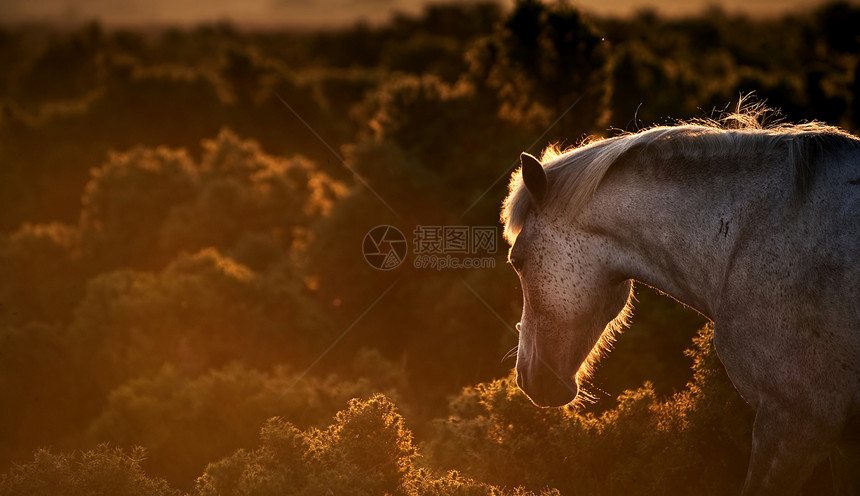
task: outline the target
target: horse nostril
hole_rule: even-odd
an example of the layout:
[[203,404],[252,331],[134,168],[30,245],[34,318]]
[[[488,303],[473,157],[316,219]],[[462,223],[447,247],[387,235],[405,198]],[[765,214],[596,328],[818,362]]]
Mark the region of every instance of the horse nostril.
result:
[[521,331],[521,323],[517,323],[515,326],[515,327],[518,333],[519,332]]

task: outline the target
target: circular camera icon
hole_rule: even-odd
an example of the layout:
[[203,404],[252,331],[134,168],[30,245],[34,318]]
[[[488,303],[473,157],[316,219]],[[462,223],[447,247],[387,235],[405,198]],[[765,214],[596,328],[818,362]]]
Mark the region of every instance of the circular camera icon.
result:
[[394,227],[389,225],[380,225],[370,230],[365,236],[363,241],[362,250],[365,259],[370,265],[376,269],[385,271],[394,269],[400,265],[406,257],[407,253],[407,242],[405,237],[401,231]]

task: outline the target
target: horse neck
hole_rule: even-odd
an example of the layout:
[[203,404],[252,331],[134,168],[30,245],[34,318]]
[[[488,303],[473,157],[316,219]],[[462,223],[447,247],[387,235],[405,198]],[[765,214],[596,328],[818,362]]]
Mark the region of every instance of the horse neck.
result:
[[590,204],[579,218],[585,227],[605,234],[617,249],[615,264],[620,276],[639,281],[663,291],[711,318],[718,307],[724,282],[731,265],[731,257],[738,244],[743,242],[755,220],[756,205],[773,196],[786,196],[791,185],[779,178],[789,175],[770,173],[773,165],[761,164],[761,158],[749,157],[760,162],[753,168],[736,161],[677,159],[667,161],[653,160],[643,164],[629,163],[611,170],[604,179]]

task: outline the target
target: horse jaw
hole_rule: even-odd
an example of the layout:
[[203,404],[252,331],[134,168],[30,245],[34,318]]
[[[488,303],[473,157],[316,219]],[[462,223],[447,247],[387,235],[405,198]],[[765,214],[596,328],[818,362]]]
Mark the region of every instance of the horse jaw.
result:
[[[522,322],[517,325],[520,337],[516,363],[517,385],[535,405],[542,407],[554,407],[563,406],[575,400],[578,394],[580,380],[587,380],[599,358],[609,350],[616,334],[626,325],[632,313],[632,283],[627,281],[621,285],[615,299],[607,299],[607,304],[600,314],[591,314],[589,321],[569,321],[559,324],[528,311],[524,312]],[[537,336],[544,336],[540,343]]]

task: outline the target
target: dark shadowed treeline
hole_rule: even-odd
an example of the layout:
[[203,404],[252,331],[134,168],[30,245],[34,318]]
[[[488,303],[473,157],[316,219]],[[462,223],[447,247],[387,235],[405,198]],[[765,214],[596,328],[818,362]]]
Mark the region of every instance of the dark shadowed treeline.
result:
[[[647,12],[625,19],[596,19],[567,6],[520,0],[510,11],[490,3],[433,6],[417,17],[397,16],[382,26],[306,32],[246,31],[227,24],[143,31],[109,29],[93,24],[70,30],[28,25],[0,27],[0,473],[0,494],[56,494],[59,486],[71,494],[588,494],[735,494],[745,471],[752,414],[725,378],[703,317],[646,288],[638,288],[634,320],[586,389],[597,400],[578,409],[538,410],[514,387],[505,354],[514,346],[522,296],[499,234],[496,250],[481,252],[495,268],[435,270],[413,266],[416,226],[496,226],[509,175],[521,150],[537,153],[549,143],[576,144],[584,137],[715,115],[751,92],[792,122],[816,119],[860,131],[860,8],[839,2],[786,18],[753,20],[712,10],[690,19],[664,19]],[[411,253],[395,271],[376,271],[361,256],[365,233],[386,223],[405,233]],[[827,493],[814,480],[808,494]]]

